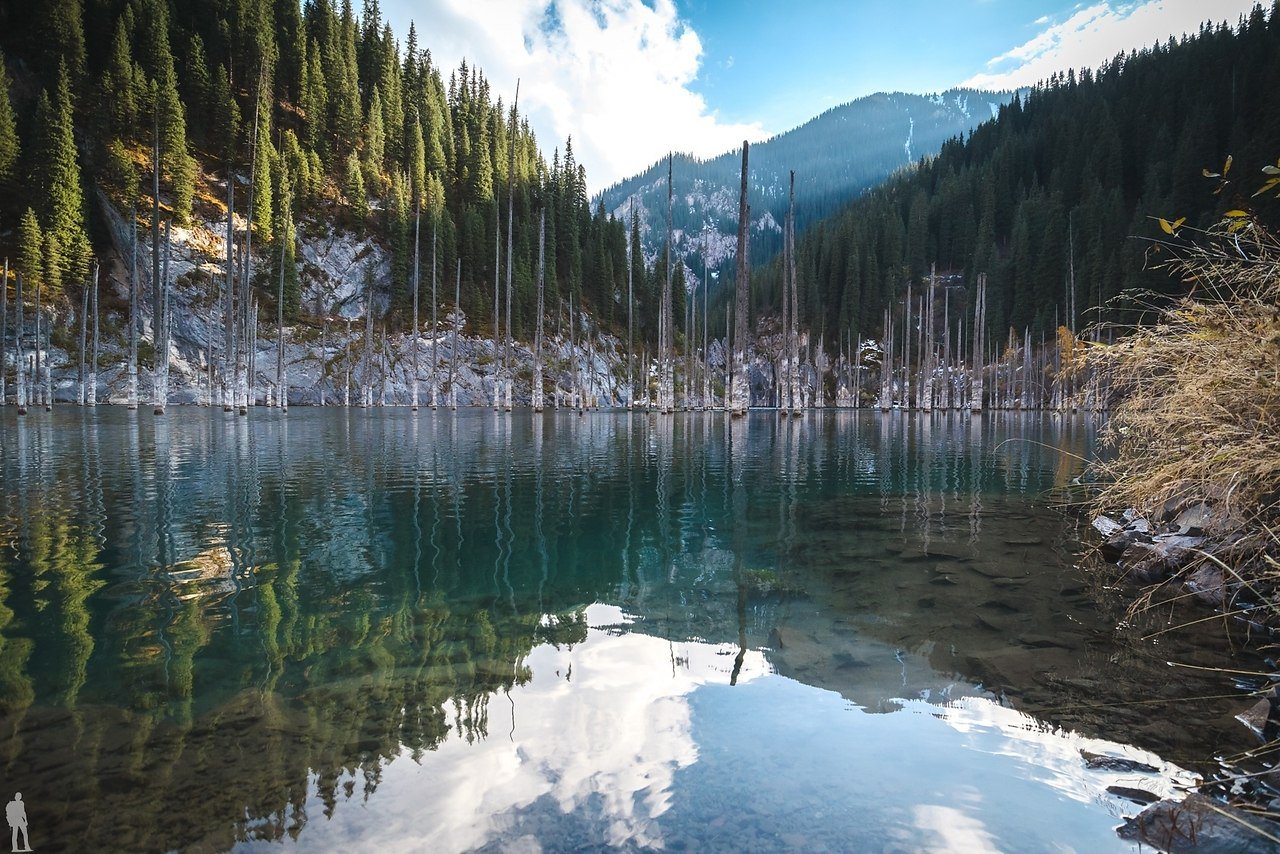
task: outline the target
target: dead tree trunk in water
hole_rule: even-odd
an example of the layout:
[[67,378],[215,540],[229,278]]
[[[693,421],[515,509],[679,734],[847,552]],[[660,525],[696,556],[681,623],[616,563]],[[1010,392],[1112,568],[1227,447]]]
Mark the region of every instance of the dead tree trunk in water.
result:
[[277,354],[276,377],[276,403],[283,411],[287,411],[288,405],[287,381],[284,351],[284,318],[283,309],[286,255],[287,243],[290,239],[290,211],[291,201],[287,187],[281,202],[283,214],[282,219],[283,232],[281,236],[280,269],[277,299]]
[[669,153],[668,160],[668,197],[665,282],[660,307],[659,376],[658,402],[659,410],[664,414],[672,412],[674,408],[673,317],[672,273],[674,261],[673,232],[673,154]]
[[972,337],[972,375],[970,397],[970,411],[981,412],[984,404],[984,383],[986,348],[985,332],[986,322],[986,273],[979,274],[975,304],[973,332]]
[[25,376],[25,360],[22,345],[22,341],[24,321],[24,304],[23,277],[20,271],[16,277],[16,318],[15,341],[15,363],[16,371],[15,384],[17,413],[21,416],[27,414],[27,394]]
[[[224,411],[231,412],[234,406],[234,367],[236,363],[235,349],[234,294],[235,287],[234,228],[233,222],[234,206],[234,173],[229,162],[227,173],[227,186],[226,269],[224,303],[224,345],[221,390]],[[136,350],[134,356],[136,361]]]
[[437,379],[438,359],[438,310],[437,281],[437,225],[433,220],[432,237],[432,342],[429,391],[432,410],[437,409],[439,392]]
[[750,390],[747,373],[749,274],[749,238],[750,208],[748,202],[748,167],[749,143],[743,141],[742,158],[735,292],[735,337],[733,355],[732,391],[729,396],[731,413],[736,416],[745,415],[750,403]]
[[455,301],[450,367],[449,373],[450,403],[451,409],[456,411],[457,407],[456,378],[456,368],[458,337],[459,326],[461,325],[460,300],[460,285],[462,265],[462,260],[458,258],[455,285]]
[[99,355],[100,334],[99,285],[100,265],[95,259],[93,271],[91,309],[93,320],[93,326],[87,380],[87,405],[96,407],[97,399],[97,371]]
[[86,283],[82,293],[82,311],[81,315],[79,351],[77,405],[84,406],[86,398],[85,379],[87,350],[88,315],[89,311],[89,289]]
[[504,339],[503,360],[503,405],[506,411],[511,412],[514,378],[514,373],[512,363],[512,301],[513,279],[514,177],[516,161],[515,153],[517,141],[519,82],[518,79],[511,111],[511,137],[509,142],[508,209],[506,286],[506,335]]
[[418,394],[419,374],[419,361],[418,357],[419,343],[419,267],[420,205],[419,201],[415,214],[414,235],[412,332],[411,338],[412,356],[411,411],[417,412],[419,408]]
[[791,399],[791,417],[800,416],[799,388],[800,384],[800,314],[799,281],[796,277],[796,173],[792,169],[790,191],[788,191],[786,232],[781,239],[786,242],[787,252],[787,269],[786,278],[790,283],[791,299],[791,309],[786,312],[792,323],[786,332],[787,342],[787,391]]
[[153,341],[155,345],[155,354],[153,366],[153,415],[163,415],[167,404],[168,362],[169,357],[167,328],[168,322],[168,281],[171,229],[172,219],[166,220],[166,240],[163,272],[158,274],[155,290],[155,308],[153,312]]
[[544,307],[545,247],[545,208],[540,215],[538,262],[538,283],[535,332],[533,355],[533,375],[531,391],[531,404],[534,412],[542,412],[544,408],[543,369],[542,362]]
[[3,277],[0,281],[0,408],[6,405],[5,371],[7,362],[7,329],[9,260],[6,256],[3,265]]

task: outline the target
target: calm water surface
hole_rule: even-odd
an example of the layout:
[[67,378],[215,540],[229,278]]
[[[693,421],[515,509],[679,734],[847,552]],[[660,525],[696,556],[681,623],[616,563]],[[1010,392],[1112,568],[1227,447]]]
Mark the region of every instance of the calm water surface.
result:
[[[36,850],[575,850],[605,846],[701,850],[1127,850],[1112,829],[1138,807],[1106,791],[1117,784],[1169,796],[1220,757],[1252,746],[1233,716],[1247,704],[1225,676],[1169,665],[1219,663],[1216,635],[1160,634],[1160,623],[1118,633],[1116,603],[1077,568],[1076,516],[1058,506],[1094,443],[1085,420],[833,412],[785,422],[765,412],[732,422],[722,415],[523,414],[257,409],[247,418],[176,407],[164,419],[105,407],[0,418],[0,793],[23,792]],[[1159,772],[1129,774],[1087,769],[1080,750],[1143,760]]]

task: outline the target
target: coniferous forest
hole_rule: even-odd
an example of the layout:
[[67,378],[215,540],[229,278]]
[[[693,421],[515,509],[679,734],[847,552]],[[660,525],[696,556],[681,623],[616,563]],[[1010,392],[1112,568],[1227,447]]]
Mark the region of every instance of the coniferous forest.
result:
[[[1164,237],[1157,218],[1201,229],[1221,219],[1223,212],[1244,206],[1266,220],[1273,213],[1265,197],[1249,198],[1280,153],[1280,115],[1274,97],[1280,89],[1280,16],[1259,7],[1239,26],[1205,26],[1194,36],[1118,56],[1097,69],[1067,69],[1001,109],[998,118],[944,144],[940,152],[871,191],[832,218],[810,228],[797,243],[799,324],[830,341],[880,334],[884,309],[893,309],[910,283],[926,279],[932,266],[951,282],[972,284],[980,273],[988,275],[987,324],[999,340],[1008,329],[1030,329],[1035,342],[1058,325],[1082,326],[1099,321],[1130,325],[1138,316],[1115,298],[1134,288],[1170,294],[1185,286],[1154,265],[1149,238]],[[755,299],[758,313],[778,311],[782,277],[777,264],[763,272]],[[1232,157],[1230,177],[1249,176],[1235,189],[1217,192],[1224,162]]]
[[[144,234],[154,218],[184,226],[195,217],[214,224],[226,218],[228,175],[233,176],[235,214],[250,218],[254,251],[273,261],[254,270],[261,315],[275,318],[276,276],[283,261],[285,321],[325,312],[326,306],[301,305],[295,235],[310,222],[333,223],[379,242],[391,254],[390,280],[373,283],[387,298],[390,329],[408,325],[415,224],[426,247],[436,235],[437,269],[450,283],[460,261],[462,309],[477,324],[492,318],[495,245],[507,243],[507,197],[514,199],[512,328],[516,337],[532,338],[540,218],[545,213],[548,311],[570,299],[605,322],[616,321],[627,275],[627,226],[589,208],[584,171],[575,159],[571,139],[547,158],[517,105],[496,92],[516,92],[517,80],[492,82],[473,64],[441,70],[414,27],[399,35],[383,20],[377,0],[354,9],[351,0],[309,0],[301,5],[263,0],[53,0],[0,6],[0,240],[0,249],[49,302],[75,301],[88,279],[93,248],[108,246],[101,204],[136,214]],[[153,217],[153,147],[159,150],[161,211]]]

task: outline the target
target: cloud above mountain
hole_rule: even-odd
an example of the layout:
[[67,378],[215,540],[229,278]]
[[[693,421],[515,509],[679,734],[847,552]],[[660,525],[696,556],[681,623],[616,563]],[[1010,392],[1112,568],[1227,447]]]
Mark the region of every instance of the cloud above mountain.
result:
[[1087,5],[1078,5],[1062,20],[1045,15],[1034,23],[1045,27],[1031,38],[988,61],[986,70],[969,77],[960,85],[988,89],[1010,89],[1033,85],[1056,72],[1087,67],[1094,68],[1122,53],[1174,37],[1195,33],[1205,21],[1234,23],[1253,8],[1256,0],[1216,0],[1211,5],[1198,0],[1151,0],[1141,3],[1104,1]]
[[593,192],[655,161],[672,149],[706,157],[768,135],[760,123],[725,123],[692,88],[704,57],[699,35],[681,18],[672,0],[656,0],[651,5],[637,0],[495,0],[481,4],[468,0],[397,1],[384,4],[399,33],[407,32],[409,18],[418,20],[420,43],[431,48],[434,59],[446,75],[463,59],[479,64],[495,90],[508,104],[520,79],[520,111],[527,115],[546,153],[572,136],[575,158],[586,167],[589,184]]

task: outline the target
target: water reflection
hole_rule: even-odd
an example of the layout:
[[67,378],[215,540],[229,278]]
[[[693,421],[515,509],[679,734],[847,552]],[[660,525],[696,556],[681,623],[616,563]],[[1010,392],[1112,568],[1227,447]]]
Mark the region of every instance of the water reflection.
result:
[[[253,840],[296,840],[321,848],[379,835],[390,847],[473,847],[524,834],[596,844],[695,844],[712,821],[710,793],[728,796],[735,763],[752,763],[781,802],[803,781],[767,764],[775,726],[810,734],[792,748],[811,765],[871,724],[849,722],[848,709],[889,713],[899,752],[914,739],[901,722],[938,714],[952,736],[938,736],[962,777],[995,767],[972,756],[990,748],[1085,802],[1102,790],[1070,767],[1071,741],[1041,733],[1054,748],[1028,748],[1013,707],[1090,735],[1127,741],[1187,764],[1234,743],[1227,706],[1183,698],[1225,692],[1207,676],[1171,685],[1163,659],[1190,651],[1133,647],[1117,640],[1093,590],[1070,568],[1074,540],[1044,496],[1069,484],[1094,439],[1083,420],[830,413],[817,418],[609,415],[302,411],[234,419],[195,409],[156,419],[106,408],[0,423],[0,754],[43,828],[58,828],[43,848],[222,849]],[[887,836],[948,822],[951,846],[987,839],[992,809],[913,800],[905,784],[899,800],[877,798]],[[1156,696],[1182,700],[1178,723],[1155,722],[1119,703]],[[920,773],[918,762],[876,753],[873,773],[884,779]],[[1108,828],[1095,806],[1078,817],[1087,839]],[[1146,786],[1167,788],[1178,774],[1172,769]],[[805,838],[845,826],[833,818]],[[749,714],[755,742],[739,732]]]

